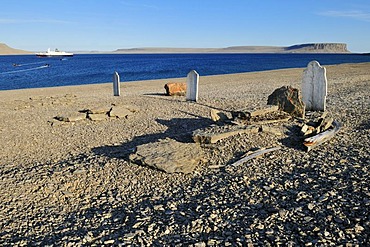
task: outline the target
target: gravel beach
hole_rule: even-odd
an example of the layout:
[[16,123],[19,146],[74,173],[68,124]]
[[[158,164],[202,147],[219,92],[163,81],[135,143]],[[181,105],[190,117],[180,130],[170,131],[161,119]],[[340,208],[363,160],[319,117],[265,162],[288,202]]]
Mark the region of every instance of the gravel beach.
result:
[[[300,118],[269,125],[281,130],[282,136],[262,132],[235,135],[213,144],[201,144],[204,155],[195,171],[189,174],[170,174],[133,163],[128,158],[137,146],[168,138],[183,142],[192,142],[191,133],[195,130],[211,126],[210,109],[217,109],[225,112],[247,108],[260,108],[266,106],[268,96],[277,88],[287,85],[300,89],[304,68],[214,76],[200,76],[199,102],[192,103],[179,96],[165,96],[164,84],[170,82],[185,82],[186,78],[121,83],[121,96],[113,97],[112,83],[78,86],[4,91],[0,91],[0,245],[5,246],[113,246],[262,246],[370,246],[370,193],[369,189],[370,157],[370,63],[326,66],[328,82],[327,113],[343,125],[339,133],[330,141],[309,152],[304,150],[299,132]],[[57,116],[74,114],[86,109],[108,107],[127,106],[138,110],[126,118],[109,118],[100,121],[82,120],[74,122],[63,122],[53,119]],[[232,168],[227,167],[252,149],[280,146],[281,149]],[[227,168],[214,169],[225,164]]]

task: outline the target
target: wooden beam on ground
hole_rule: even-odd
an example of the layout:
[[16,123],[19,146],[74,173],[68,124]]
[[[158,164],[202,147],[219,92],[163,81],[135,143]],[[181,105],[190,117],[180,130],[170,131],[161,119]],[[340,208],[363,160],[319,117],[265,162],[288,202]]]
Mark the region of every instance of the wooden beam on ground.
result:
[[194,131],[193,134],[193,140],[198,143],[202,143],[206,144],[215,143],[220,140],[239,134],[252,133],[258,133],[259,129],[258,127],[254,126],[248,126],[242,128],[229,130],[225,130],[221,132],[217,133],[208,133],[202,129]]
[[253,111],[250,112],[250,116],[252,117],[256,116],[265,115],[269,113],[278,111],[278,106],[276,105],[270,105],[266,107],[267,108],[260,109]]
[[281,149],[281,148],[282,147],[279,146],[275,147],[267,149],[258,150],[254,152],[249,155],[246,156],[230,165],[232,167],[236,167],[246,162],[247,161],[252,159],[263,155],[264,154]]
[[287,118],[277,119],[267,120],[255,122],[252,123],[255,124],[262,125],[267,124],[271,124],[275,123],[286,122],[290,120],[292,118],[290,117],[285,117]]

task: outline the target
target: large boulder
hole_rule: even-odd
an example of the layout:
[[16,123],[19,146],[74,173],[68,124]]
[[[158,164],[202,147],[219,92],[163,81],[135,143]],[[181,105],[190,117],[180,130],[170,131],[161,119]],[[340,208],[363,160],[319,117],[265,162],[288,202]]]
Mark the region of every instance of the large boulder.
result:
[[129,156],[130,160],[135,163],[140,165],[144,165],[170,173],[191,173],[195,168],[203,157],[203,152],[199,145],[195,143],[182,143],[168,138],[166,139],[162,139],[157,142],[149,143],[137,146],[137,151]]
[[301,94],[299,90],[290,86],[283,86],[283,87],[276,89],[272,94],[268,96],[268,100],[267,104],[272,105],[277,105],[279,108],[281,110],[288,113],[293,116],[297,117],[304,118],[305,112],[305,106],[302,100],[302,98]]
[[185,96],[186,92],[186,83],[166,83],[164,87],[166,91],[166,95],[171,96]]

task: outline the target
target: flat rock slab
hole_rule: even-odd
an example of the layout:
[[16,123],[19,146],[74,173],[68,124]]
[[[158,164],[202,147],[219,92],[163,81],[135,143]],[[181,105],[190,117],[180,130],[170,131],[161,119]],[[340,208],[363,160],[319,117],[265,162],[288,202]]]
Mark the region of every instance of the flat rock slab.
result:
[[86,119],[86,114],[82,113],[75,113],[77,114],[73,114],[62,116],[59,115],[55,117],[53,118],[56,119],[60,121],[67,122],[74,122]]
[[157,142],[145,144],[138,146],[136,152],[130,155],[130,160],[135,163],[140,165],[144,165],[170,173],[183,173],[187,174],[192,172],[198,164],[203,157],[203,152],[199,145],[195,143],[184,143],[178,142],[172,139],[167,138],[167,139],[160,140]]
[[111,111],[112,107],[110,106],[95,106],[97,107],[93,107],[81,110],[80,112],[85,112],[89,114],[106,114]]
[[88,119],[92,120],[93,121],[100,121],[105,120],[109,117],[108,116],[107,114],[88,114]]
[[122,106],[114,106],[109,113],[109,116],[112,117],[123,118],[127,118],[128,116],[133,114],[134,113],[127,108],[128,107]]

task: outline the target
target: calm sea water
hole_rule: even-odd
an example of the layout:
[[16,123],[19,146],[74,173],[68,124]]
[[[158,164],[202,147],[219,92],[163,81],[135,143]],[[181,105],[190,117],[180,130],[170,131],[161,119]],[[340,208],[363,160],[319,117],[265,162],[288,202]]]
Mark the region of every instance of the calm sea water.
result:
[[306,67],[309,62],[313,60],[319,61],[321,65],[348,63],[370,62],[370,56],[351,54],[107,54],[89,55],[77,54],[73,57],[61,60],[56,58],[39,58],[33,55],[0,56],[0,90],[62,86],[111,82],[115,70],[119,73],[122,82],[129,81],[185,77],[190,70],[194,69],[201,75],[211,75],[258,71],[287,68]]

